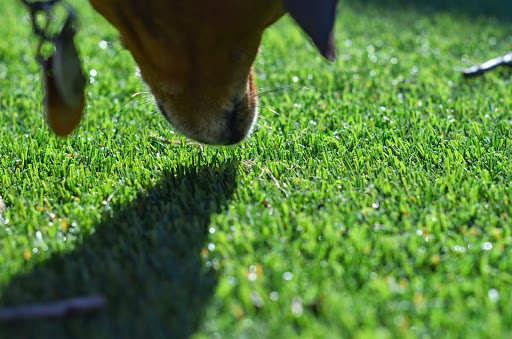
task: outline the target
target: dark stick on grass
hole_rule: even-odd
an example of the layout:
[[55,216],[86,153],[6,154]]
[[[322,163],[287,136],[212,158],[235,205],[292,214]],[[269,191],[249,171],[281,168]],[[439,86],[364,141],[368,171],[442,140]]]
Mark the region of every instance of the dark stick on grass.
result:
[[102,296],[85,296],[87,297],[82,297],[64,300],[46,304],[40,304],[24,306],[4,308],[0,308],[0,322],[10,322],[35,319],[54,319],[87,314],[97,311],[106,307],[106,299]]
[[463,76],[466,78],[470,78],[474,77],[479,76],[500,66],[507,66],[512,67],[512,51],[504,56],[499,57],[488,61],[480,65],[475,66],[468,68],[463,71]]

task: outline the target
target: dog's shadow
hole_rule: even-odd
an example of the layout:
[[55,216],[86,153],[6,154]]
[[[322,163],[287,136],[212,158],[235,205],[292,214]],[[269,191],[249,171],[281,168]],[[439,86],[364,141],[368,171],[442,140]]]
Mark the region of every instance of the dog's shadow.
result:
[[55,321],[42,320],[16,323],[5,326],[0,324],[0,338],[38,337],[137,338],[172,338],[187,337],[196,331],[205,306],[214,292],[217,282],[214,274],[205,266],[201,257],[201,251],[206,245],[211,214],[220,212],[232,197],[236,186],[237,162],[227,162],[216,166],[181,168],[164,174],[158,184],[147,188],[131,203],[113,211],[79,247],[69,253],[54,256],[32,269],[30,273],[14,277],[2,292],[2,304],[37,303],[59,299],[94,294],[102,294],[108,299],[108,308],[94,315],[85,317],[76,317]]

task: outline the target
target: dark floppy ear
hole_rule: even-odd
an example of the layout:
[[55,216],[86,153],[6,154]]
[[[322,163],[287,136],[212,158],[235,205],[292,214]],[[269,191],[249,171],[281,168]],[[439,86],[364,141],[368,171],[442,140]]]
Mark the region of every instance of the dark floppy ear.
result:
[[333,29],[335,20],[336,8],[338,0],[282,0],[285,8],[306,33],[309,35],[322,54],[327,60],[332,61],[336,60],[336,55]]

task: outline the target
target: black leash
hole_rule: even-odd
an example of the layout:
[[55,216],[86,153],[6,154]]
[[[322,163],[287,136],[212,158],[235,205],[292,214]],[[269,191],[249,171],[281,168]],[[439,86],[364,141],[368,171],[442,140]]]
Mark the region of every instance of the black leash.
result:
[[[77,20],[76,15],[72,7],[60,0],[36,1],[20,0],[28,8],[34,34],[39,38],[39,44],[37,50],[36,59],[42,67],[44,75],[45,87],[46,121],[51,128],[58,136],[67,136],[77,127],[82,117],[85,100],[84,92],[86,83],[86,78],[82,70],[80,61],[74,41],[77,30]],[[55,6],[63,4],[67,10],[67,18],[59,33],[53,34],[49,32]],[[45,43],[53,45],[54,49],[52,54],[46,59],[42,54],[42,50]],[[44,15],[43,25],[39,24],[37,18],[40,13]]]

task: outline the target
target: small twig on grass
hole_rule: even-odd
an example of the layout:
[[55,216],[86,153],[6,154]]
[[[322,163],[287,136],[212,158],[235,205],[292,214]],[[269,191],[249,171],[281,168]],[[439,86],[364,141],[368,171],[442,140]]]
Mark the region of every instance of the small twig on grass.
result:
[[[165,144],[168,144],[176,146],[180,146],[181,144],[181,142],[177,140],[170,140],[160,137],[153,135],[151,135],[151,137]],[[189,142],[185,144],[188,146],[197,146],[200,150],[202,155],[203,153],[204,155],[204,148],[202,144],[197,142]]]
[[110,202],[116,193],[120,190],[122,186],[118,186],[113,192],[113,193],[109,195],[109,196],[104,203],[107,210],[110,209]]
[[53,303],[14,307],[0,308],[0,322],[9,322],[33,319],[52,319],[61,318],[95,312],[106,307],[107,301],[103,296],[88,296],[59,301]]
[[500,66],[507,66],[512,67],[512,51],[504,56],[499,57],[488,61],[480,65],[475,66],[468,68],[463,71],[463,76],[466,78],[470,78],[474,77],[479,76],[487,72]]
[[157,135],[151,135],[150,137],[155,139],[165,144],[168,144],[176,146],[180,146],[181,144],[181,142],[177,140],[171,140],[156,136]]
[[200,150],[201,154],[204,154],[204,148],[202,144],[197,142],[189,142],[185,145],[190,146],[197,146]]
[[261,168],[260,166],[260,168],[262,171],[259,176],[260,180],[266,172],[266,174],[268,174],[273,181],[277,188],[285,194],[286,198],[290,197],[289,196],[288,192],[283,188],[281,186],[279,182],[276,177],[272,174],[270,170],[266,168]]

